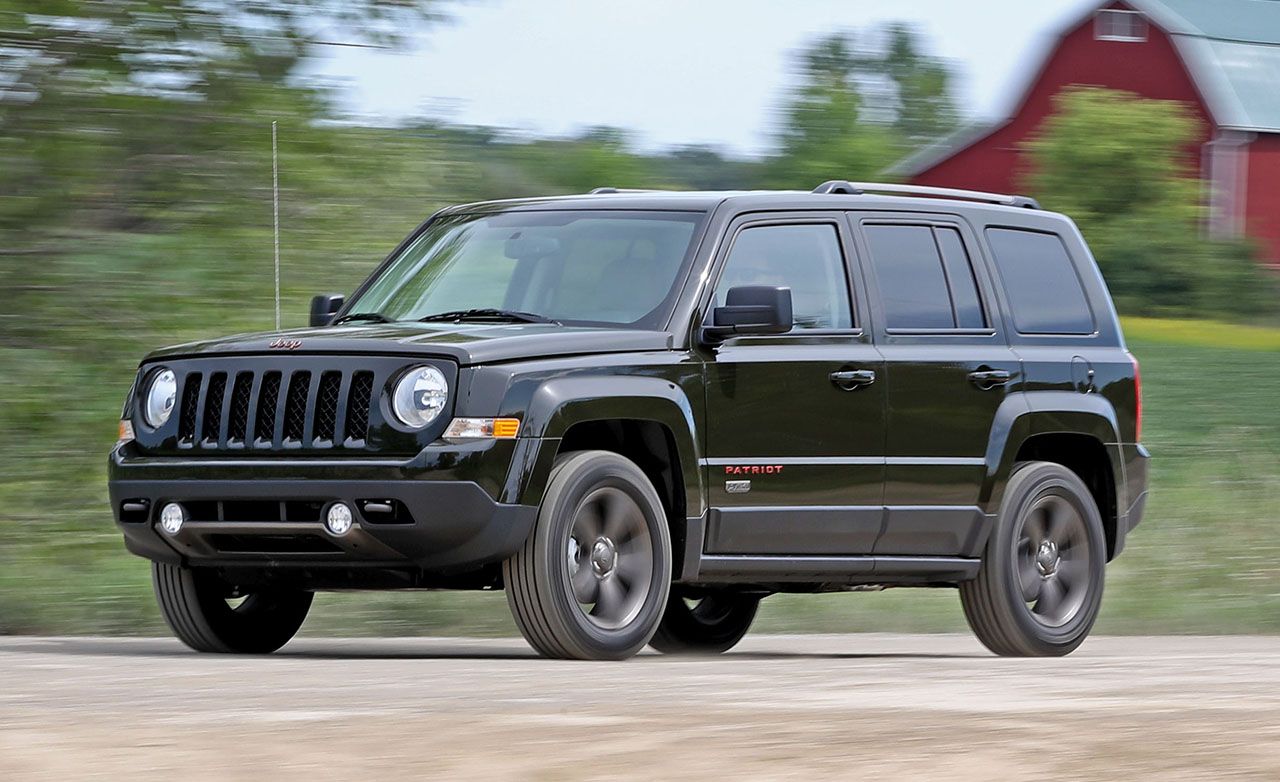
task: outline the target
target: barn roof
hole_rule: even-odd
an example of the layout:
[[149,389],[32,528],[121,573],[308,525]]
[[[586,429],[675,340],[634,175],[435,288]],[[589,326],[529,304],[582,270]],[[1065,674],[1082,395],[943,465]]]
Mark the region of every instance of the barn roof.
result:
[[1280,22],[1280,0],[1126,0],[1131,6],[1140,11],[1170,35],[1217,124],[1224,128],[1249,131],[1280,131]]
[[[1202,96],[1216,125],[1224,129],[1258,132],[1280,132],[1280,39],[1280,0],[1123,0],[1134,9],[1139,11],[1168,34]],[[921,173],[1008,122],[1011,116],[998,121],[973,124],[915,153],[893,166],[889,173],[909,177]],[[1065,34],[1083,24],[1101,8],[1112,5],[1112,0],[1089,7],[1088,14],[1074,21],[1052,40],[1040,60],[1047,61],[1055,52]],[[1009,108],[1010,115],[1018,111],[1030,88],[1029,82],[1016,93],[1017,102]],[[1041,68],[1031,69],[1032,79],[1038,78]]]
[[1128,4],[1141,11],[1171,34],[1198,36],[1227,41],[1268,44],[1280,44],[1280,2],[1274,0],[1142,0],[1126,0]]

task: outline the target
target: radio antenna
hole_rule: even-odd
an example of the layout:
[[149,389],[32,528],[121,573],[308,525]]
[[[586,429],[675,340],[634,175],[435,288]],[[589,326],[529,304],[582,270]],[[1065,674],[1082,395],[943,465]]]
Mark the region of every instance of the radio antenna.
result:
[[271,125],[272,135],[272,168],[273,190],[273,230],[274,252],[274,304],[275,330],[281,329],[280,282],[279,204],[278,179],[277,122],[273,120]]

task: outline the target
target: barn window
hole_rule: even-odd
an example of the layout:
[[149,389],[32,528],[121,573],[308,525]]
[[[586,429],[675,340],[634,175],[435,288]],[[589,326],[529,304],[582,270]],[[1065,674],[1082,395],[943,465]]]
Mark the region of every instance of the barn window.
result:
[[1147,40],[1147,23],[1140,13],[1132,11],[1109,9],[1098,11],[1095,20],[1095,38],[1098,40],[1128,42],[1142,42]]

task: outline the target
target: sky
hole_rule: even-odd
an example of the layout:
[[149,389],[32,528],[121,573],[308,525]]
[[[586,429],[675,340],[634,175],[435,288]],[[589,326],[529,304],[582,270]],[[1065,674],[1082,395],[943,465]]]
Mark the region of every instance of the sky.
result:
[[793,76],[793,56],[815,37],[841,29],[868,29],[895,19],[912,23],[923,33],[927,48],[952,64],[958,101],[969,119],[1001,117],[1009,98],[1053,34],[1097,0],[475,0],[448,8],[452,20],[420,31],[409,48],[398,52],[337,47],[313,66],[313,74],[336,85],[349,112],[381,122],[426,115],[464,124],[499,126],[537,135],[566,135],[590,126],[607,125],[630,129],[639,148],[653,149],[680,144],[707,143],[739,156],[758,155],[769,148],[773,123]]

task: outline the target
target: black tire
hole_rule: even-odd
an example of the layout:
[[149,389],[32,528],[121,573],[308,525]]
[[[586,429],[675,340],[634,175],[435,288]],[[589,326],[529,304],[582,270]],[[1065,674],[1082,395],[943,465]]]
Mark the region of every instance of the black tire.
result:
[[546,657],[593,660],[629,658],[643,648],[658,627],[670,588],[672,563],[670,534],[663,506],[652,484],[635,464],[614,452],[582,451],[561,456],[554,465],[536,524],[521,550],[502,565],[507,601],[521,633],[534,649]]
[[991,651],[1001,656],[1064,656],[1084,642],[1098,615],[1104,587],[1106,544],[1101,516],[1090,491],[1075,473],[1053,462],[1028,462],[1016,466],[1009,482],[976,579],[960,584],[961,599],[967,621],[979,640]]
[[728,592],[708,592],[700,594],[673,588],[661,621],[650,643],[654,649],[667,654],[720,654],[735,646],[746,634],[757,612],[760,596]]
[[176,637],[194,651],[211,653],[268,654],[285,645],[298,631],[307,615],[313,599],[313,593],[298,591],[265,591],[248,594],[239,605],[232,607],[227,601],[230,589],[211,571],[181,567],[160,563],[152,563],[153,585],[162,615]]

